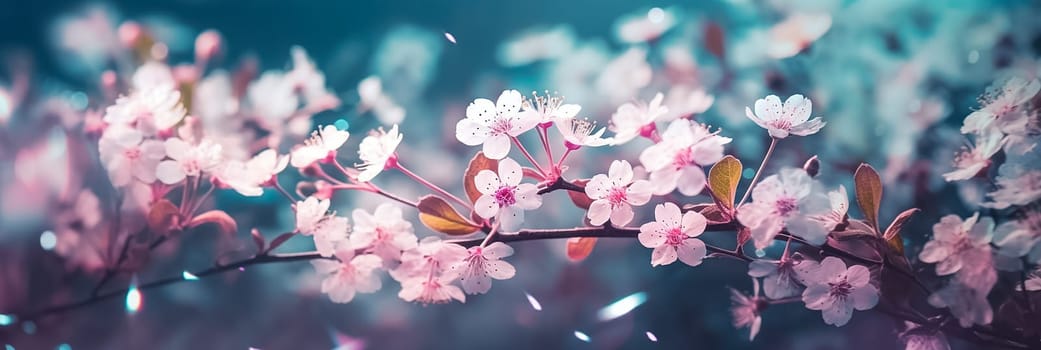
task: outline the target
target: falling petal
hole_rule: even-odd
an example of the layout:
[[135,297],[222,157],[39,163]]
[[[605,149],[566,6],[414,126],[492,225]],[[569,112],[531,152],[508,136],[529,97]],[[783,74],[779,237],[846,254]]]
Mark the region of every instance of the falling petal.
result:
[[245,271],[245,268],[243,267],[239,267],[239,271]]
[[42,233],[40,237],[40,244],[43,249],[49,251],[54,249],[57,243],[57,237],[53,231],[48,230]]
[[454,44],[456,44],[456,39],[453,34],[449,33],[450,32],[445,32],[444,34],[447,40]]
[[22,328],[25,333],[30,335],[35,333],[37,329],[37,327],[35,323],[31,321],[26,321],[22,323]]
[[578,339],[582,341],[587,343],[591,341],[591,339],[588,335],[583,332],[579,331],[575,330],[577,331],[574,331],[574,336]]
[[182,274],[183,279],[185,280],[192,281],[200,279],[195,275],[187,271],[183,271]]
[[541,311],[542,307],[540,303],[536,298],[531,295],[527,293],[525,293],[526,296],[533,309],[537,311]]
[[142,296],[136,285],[136,283],[132,283],[126,294],[125,303],[126,312],[129,314],[134,314],[140,310],[142,302]]
[[653,342],[657,342],[658,340],[658,339],[655,334],[650,331],[646,331],[645,333],[648,339]]
[[597,316],[600,321],[609,321],[622,316],[628,313],[645,302],[647,298],[645,292],[638,292],[622,298],[604,307],[599,310]]

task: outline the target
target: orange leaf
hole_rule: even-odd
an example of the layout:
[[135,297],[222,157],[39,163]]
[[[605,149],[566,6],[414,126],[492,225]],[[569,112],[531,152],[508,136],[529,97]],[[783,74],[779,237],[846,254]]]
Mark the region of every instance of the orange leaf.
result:
[[154,232],[163,235],[177,228],[176,226],[179,225],[179,209],[170,201],[166,199],[162,199],[152,205],[147,216],[148,228]]
[[574,262],[582,261],[590,255],[597,242],[598,238],[594,237],[575,237],[567,239],[567,255],[570,260]]
[[194,228],[209,223],[216,224],[221,232],[225,234],[234,235],[238,229],[236,221],[225,212],[220,210],[211,210],[198,215],[193,218],[188,222],[187,227]]
[[902,228],[913,215],[920,211],[918,208],[911,208],[903,212],[896,217],[886,230],[883,236],[889,246],[903,257],[904,251],[903,239],[900,233]]
[[[571,200],[577,207],[588,210],[590,205],[591,205],[592,201],[584,192],[571,191],[566,191],[568,195]],[[572,181],[573,184],[584,187],[589,181],[589,179],[578,179]]]
[[467,220],[462,216],[442,198],[433,195],[429,195],[421,198],[417,206],[420,220],[424,225],[433,230],[442,233],[455,236],[470,234],[480,229],[480,226]]
[[717,200],[729,209],[733,209],[734,203],[734,199],[743,168],[741,162],[736,158],[729,154],[713,166],[709,172],[708,185]]
[[498,161],[490,159],[484,156],[482,152],[478,152],[470,161],[463,177],[465,192],[472,203],[476,201],[481,195],[481,194],[476,187],[475,178],[478,173],[483,170],[490,170],[497,173]]
[[859,205],[868,223],[876,232],[880,232],[878,221],[878,214],[883,191],[882,185],[880,177],[873,167],[863,162],[857,169],[854,175],[856,198]]

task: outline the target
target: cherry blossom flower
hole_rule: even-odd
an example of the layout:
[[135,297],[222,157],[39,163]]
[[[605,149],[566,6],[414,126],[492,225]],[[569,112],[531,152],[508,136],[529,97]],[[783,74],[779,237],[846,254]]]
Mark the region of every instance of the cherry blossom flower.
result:
[[362,163],[357,166],[360,171],[358,176],[358,180],[364,182],[369,182],[385,169],[395,166],[396,160],[396,150],[404,136],[398,132],[398,126],[395,124],[389,132],[385,132],[382,128],[363,139],[359,146],[359,157]]
[[922,326],[908,321],[904,321],[906,330],[900,332],[899,337],[905,346],[905,350],[950,350],[950,346],[945,335],[941,331],[934,329],[929,329],[932,327]]
[[483,144],[484,155],[491,159],[503,159],[508,154],[511,147],[511,137],[515,137],[533,128],[541,121],[535,114],[519,113],[523,100],[519,92],[515,90],[505,90],[499,97],[496,103],[487,99],[479,98],[473,101],[467,108],[466,117],[458,122],[456,126],[456,138],[464,144],[471,146]]
[[311,262],[318,274],[324,276],[321,287],[321,292],[329,295],[330,300],[336,303],[349,303],[357,293],[371,293],[379,290],[382,285],[380,277],[374,273],[382,266],[381,258],[372,254],[366,254],[356,255],[353,249],[346,248],[337,250],[335,256],[338,261],[323,259],[312,260]]
[[818,215],[813,215],[809,216],[810,220],[817,221],[822,227],[837,227],[842,223],[846,222],[849,203],[847,191],[843,185],[839,185],[839,189],[828,192],[828,197],[830,204],[830,210]]
[[298,46],[291,47],[291,53],[293,65],[292,69],[286,73],[286,78],[293,88],[294,91],[298,91],[304,98],[308,107],[314,107],[321,110],[333,108],[339,104],[339,99],[325,88],[325,76],[314,64],[304,49]]
[[497,50],[497,59],[500,64],[507,67],[523,66],[538,61],[556,59],[565,57],[573,51],[576,40],[574,30],[565,24],[547,28],[539,28],[532,30],[527,30],[502,43]]
[[752,277],[763,278],[764,290],[765,295],[771,299],[781,299],[798,295],[803,291],[801,279],[808,271],[807,269],[816,267],[815,262],[811,261],[803,265],[804,259],[799,253],[789,256],[787,250],[779,260],[756,259],[749,263],[748,275]]
[[326,218],[331,202],[327,199],[321,199],[311,196],[302,201],[298,201],[295,206],[296,231],[304,235],[312,235],[316,230],[320,222]]
[[641,225],[638,239],[643,246],[653,249],[651,261],[652,266],[667,265],[673,263],[678,259],[689,266],[697,266],[701,263],[707,252],[704,242],[696,238],[703,233],[707,225],[707,219],[700,213],[693,211],[682,213],[676,204],[669,202],[655,206],[655,221]]
[[278,155],[274,149],[266,149],[246,162],[238,161],[231,161],[226,164],[217,175],[218,180],[225,185],[231,187],[244,196],[259,196],[263,194],[263,186],[272,182],[288,165],[290,157]]
[[349,240],[350,224],[348,219],[344,217],[334,216],[329,216],[319,222],[316,226],[312,236],[317,252],[322,256],[327,257],[331,256],[342,246],[352,246]]
[[405,116],[405,109],[399,106],[383,91],[382,82],[377,76],[371,76],[359,82],[358,91],[360,99],[359,108],[363,111],[372,110],[381,124],[388,125],[395,125],[401,123]]
[[221,153],[222,149],[221,145],[214,143],[207,139],[202,140],[198,145],[192,145],[178,138],[170,138],[165,141],[165,147],[166,155],[171,159],[163,161],[157,165],[156,172],[157,178],[164,183],[169,185],[178,183],[188,177],[197,177],[217,169],[221,165],[222,157]]
[[781,59],[791,57],[801,52],[826,33],[832,25],[832,19],[831,15],[824,13],[809,14],[805,13],[793,13],[787,18],[771,27],[769,31],[769,43],[766,54],[770,57],[776,59]]
[[1025,212],[1021,217],[1015,220],[1003,223],[996,228],[994,234],[994,243],[999,247],[998,252],[1005,256],[1014,257],[1026,257],[1027,261],[1033,264],[1041,264],[1041,212],[1034,210],[1030,210]]
[[955,277],[955,280],[932,294],[927,299],[930,305],[940,308],[949,308],[952,315],[956,317],[962,327],[969,327],[975,324],[983,325],[990,324],[993,319],[993,310],[987,298],[987,294],[989,294],[989,289],[983,290],[959,283]]
[[[807,287],[801,296],[808,309],[815,310],[821,310],[825,323],[837,326],[843,326],[851,319],[853,309],[864,311],[871,309],[878,303],[879,293],[878,289],[870,283],[871,276],[869,270],[861,265],[855,265],[847,268],[843,260],[833,257],[827,257],[815,266],[807,268],[806,281]],[[816,264],[809,260],[803,263]]]
[[640,89],[650,84],[653,76],[653,71],[647,60],[647,50],[639,47],[632,47],[606,64],[595,82],[597,90],[608,98],[610,103],[618,103],[633,98]]
[[524,211],[535,209],[541,206],[542,202],[541,196],[537,194],[538,190],[536,185],[528,183],[520,184],[523,174],[521,166],[515,161],[509,158],[505,158],[498,162],[498,174],[490,170],[482,170],[476,175],[474,180],[478,190],[482,195],[474,202],[474,211],[484,219],[496,218],[499,224],[499,229],[503,232],[518,232],[524,220]]
[[362,249],[366,252],[374,254],[382,258],[385,264],[392,262],[400,261],[404,251],[416,248],[418,244],[411,222],[404,220],[401,209],[393,204],[385,203],[380,205],[371,213],[361,209],[356,209],[351,213],[354,225],[350,239],[350,243],[354,249]]
[[678,85],[671,88],[666,95],[664,101],[664,105],[668,111],[667,115],[662,118],[662,120],[673,120],[682,118],[686,118],[703,113],[709,109],[715,101],[715,97],[709,94],[702,88],[693,88],[683,85]]
[[399,293],[399,297],[407,301],[415,301],[426,304],[447,302],[454,299],[465,303],[465,295],[459,287],[452,284],[460,275],[450,267],[470,255],[468,250],[457,244],[446,243],[436,237],[425,237],[419,244],[416,249],[406,251],[402,256],[402,262],[397,268],[391,271],[391,276],[402,283],[402,289]]
[[723,158],[724,145],[731,142],[730,138],[722,137],[710,131],[707,126],[684,119],[672,121],[662,135],[662,141],[645,149],[640,155],[640,160],[645,169],[650,172],[650,181],[654,188],[654,195],[665,195],[677,189],[683,194],[689,196],[696,195],[702,191],[706,183],[706,175],[702,167],[716,163]]
[[738,208],[737,217],[740,222],[751,230],[751,235],[757,248],[762,249],[768,246],[773,239],[783,228],[787,228],[791,233],[805,239],[813,244],[823,244],[829,232],[835,227],[831,221],[822,221],[813,219],[831,212],[830,201],[821,188],[804,170],[795,168],[784,168],[777,174],[768,177],[755,186],[751,194],[753,202],[745,204]]
[[132,86],[134,91],[144,91],[154,89],[164,89],[171,90],[176,88],[176,82],[173,73],[169,66],[163,63],[155,61],[150,61],[143,64],[136,69],[131,79]]
[[136,91],[130,95],[118,98],[115,104],[107,108],[103,120],[109,124],[121,124],[135,127],[144,133],[151,135],[160,132],[167,132],[181,121],[186,116],[186,110],[181,104],[180,92],[169,87],[165,88],[158,87],[153,89]]
[[1000,124],[1007,124],[1009,117],[1018,116],[1017,112],[1021,112],[1021,106],[1037,94],[1041,88],[1041,83],[1036,79],[1029,79],[1018,76],[1010,76],[994,83],[981,98],[981,109],[975,111],[967,116],[961,129],[963,134],[980,133],[993,126],[996,121]]
[[621,19],[615,24],[616,28],[616,35],[623,43],[635,44],[655,40],[675,25],[676,21],[673,11],[657,8],[653,8],[646,12],[642,12],[627,16]]
[[591,178],[585,188],[585,193],[593,200],[587,213],[587,217],[593,225],[602,225],[610,219],[611,223],[616,226],[623,226],[629,223],[634,217],[633,206],[640,206],[647,203],[652,196],[651,185],[647,180],[639,180],[633,181],[634,175],[631,164],[624,160],[614,160],[611,165],[608,174],[598,174]]
[[760,288],[759,281],[753,277],[753,294],[749,296],[735,289],[730,288],[731,296],[731,312],[733,320],[733,324],[735,328],[750,328],[749,340],[753,340],[760,330],[762,322],[761,314],[768,304],[766,300],[760,297]]
[[156,167],[165,155],[165,148],[162,142],[155,140],[146,140],[140,131],[126,126],[114,125],[107,129],[98,142],[100,160],[104,165],[109,175],[110,180],[115,187],[122,187],[128,185],[133,178],[148,184],[155,182],[156,178]]
[[338,149],[346,142],[350,135],[348,131],[339,129],[333,125],[327,125],[314,132],[311,137],[305,141],[304,145],[297,148],[292,152],[291,163],[293,167],[302,168],[309,166],[317,161],[330,162],[334,160]]
[[103,218],[100,199],[91,191],[86,189],[79,192],[71,207],[58,213],[54,229],[56,237],[54,252],[66,260],[67,265],[81,268],[87,271],[94,271],[104,269],[107,263],[103,251],[96,248],[111,238],[104,231]]
[[988,194],[992,201],[983,205],[1001,210],[1014,205],[1019,206],[1025,205],[1041,199],[1041,159],[1035,159],[1035,163],[1025,164],[1007,161],[998,168],[998,175],[994,180],[997,189]]
[[771,137],[779,139],[786,138],[790,134],[805,136],[816,133],[826,124],[818,117],[811,120],[812,102],[801,95],[797,94],[791,96],[782,104],[780,98],[775,95],[770,95],[763,99],[756,100],[754,107],[756,112],[746,106],[746,116],[761,127],[768,130]]
[[1000,151],[1007,139],[999,129],[995,128],[986,128],[975,135],[975,145],[966,145],[956,156],[954,162],[954,170],[943,175],[947,182],[966,180],[975,176],[982,170],[992,163],[990,158]]
[[556,120],[557,128],[565,140],[565,146],[571,150],[576,150],[583,146],[592,147],[598,147],[613,144],[614,138],[605,138],[602,136],[607,129],[602,127],[596,130],[596,123],[583,118],[566,118]]
[[270,130],[280,128],[283,123],[296,112],[300,105],[300,101],[295,91],[294,83],[282,72],[269,71],[262,74],[259,79],[250,84],[247,90],[247,96],[251,112],[265,128]]
[[410,302],[418,302],[424,304],[433,304],[446,303],[453,299],[460,301],[465,303],[466,297],[463,291],[457,286],[452,284],[456,277],[443,276],[425,279],[411,279],[402,282],[402,289],[398,294],[401,299]]
[[463,290],[469,294],[485,294],[491,287],[492,279],[503,280],[512,278],[516,272],[515,268],[510,264],[502,259],[514,254],[513,248],[501,242],[494,242],[485,247],[478,246],[469,248],[469,255],[461,261],[454,264],[451,269],[458,273]]
[[522,118],[529,119],[538,119],[540,125],[547,126],[555,122],[575,118],[581,109],[581,106],[574,104],[565,104],[563,96],[556,96],[552,95],[547,92],[541,96],[533,92],[531,99],[525,99],[522,106],[521,114],[528,114]]
[[662,104],[665,95],[658,93],[648,104],[638,103],[627,103],[620,106],[612,116],[610,126],[611,131],[616,132],[613,137],[616,144],[623,144],[633,139],[638,136],[650,137],[655,130],[655,123],[668,115],[669,109]]
[[994,220],[988,217],[979,218],[979,212],[972,216],[964,220],[955,215],[948,215],[942,218],[938,223],[933,226],[933,237],[923,248],[919,255],[920,260],[927,263],[937,263],[936,270],[937,275],[948,275],[959,271],[964,265],[977,263],[966,259],[966,252],[970,250],[989,250],[989,245],[993,236],[994,228]]

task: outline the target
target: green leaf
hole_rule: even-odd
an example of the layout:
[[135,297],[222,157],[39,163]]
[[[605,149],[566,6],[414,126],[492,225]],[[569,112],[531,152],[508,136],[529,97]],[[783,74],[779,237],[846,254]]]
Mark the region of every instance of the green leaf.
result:
[[420,220],[424,225],[433,230],[442,233],[453,236],[466,235],[475,232],[481,227],[467,220],[462,216],[442,198],[433,195],[429,195],[421,198],[417,205]]
[[736,190],[741,178],[741,174],[743,169],[740,160],[730,155],[728,155],[713,166],[709,172],[708,185],[711,190],[714,197],[728,209],[733,209]]
[[875,169],[866,163],[862,163],[857,169],[854,175],[856,198],[859,206],[864,215],[867,222],[877,232],[881,232],[878,223],[878,214],[883,192],[882,184],[880,177]]

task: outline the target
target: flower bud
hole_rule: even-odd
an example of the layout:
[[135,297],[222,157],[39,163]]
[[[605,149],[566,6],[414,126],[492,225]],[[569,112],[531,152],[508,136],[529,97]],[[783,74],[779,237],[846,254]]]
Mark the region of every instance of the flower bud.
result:
[[222,39],[219,33],[215,30],[207,30],[199,34],[195,41],[195,55],[196,61],[208,61],[212,59],[220,53],[222,44]]
[[807,173],[810,177],[816,177],[820,170],[820,162],[817,156],[814,155],[804,163],[803,168]]

